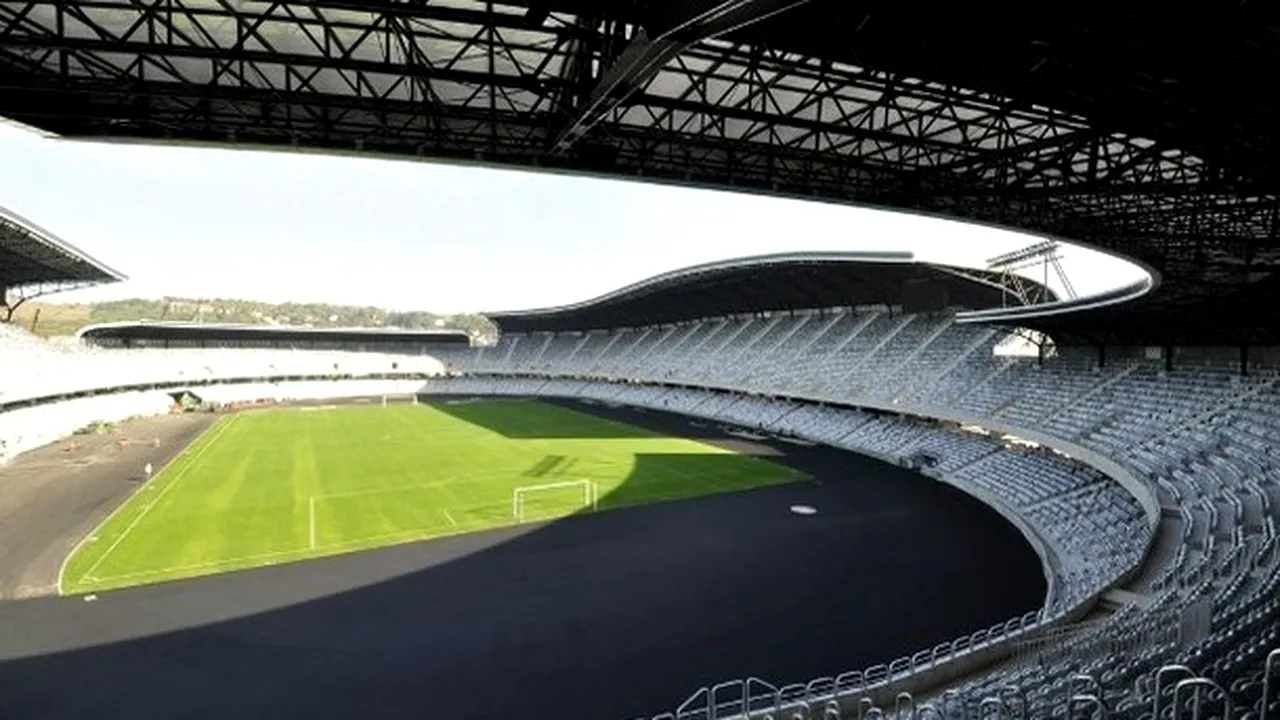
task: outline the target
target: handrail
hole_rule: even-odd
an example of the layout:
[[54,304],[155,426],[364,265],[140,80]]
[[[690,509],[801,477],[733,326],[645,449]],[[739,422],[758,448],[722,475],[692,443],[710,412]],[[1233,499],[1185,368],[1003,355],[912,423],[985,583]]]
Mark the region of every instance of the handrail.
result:
[[1071,696],[1068,701],[1068,718],[1073,718],[1074,716],[1071,711],[1072,706],[1079,704],[1084,704],[1093,708],[1094,712],[1093,718],[1097,720],[1106,720],[1107,716],[1107,709],[1099,694],[1077,694]]
[[[922,664],[911,664],[912,656],[901,658],[889,664],[878,664],[861,671],[851,671],[832,677],[815,678],[808,683],[788,685],[781,689],[779,695],[784,697],[791,688],[803,694],[810,704],[836,700],[861,692],[865,692],[890,685],[894,681],[921,671],[962,657],[980,646],[982,642],[968,642],[954,654]],[[978,638],[990,645],[998,641],[1005,642],[1050,624],[1055,624],[1060,616],[1052,615],[1042,622],[1039,611],[1031,612],[966,637],[969,641]],[[738,681],[729,681],[712,687],[701,688],[691,695],[675,712],[677,718],[697,708],[699,699],[713,697],[713,689],[727,686]],[[719,711],[725,705],[712,706],[707,699],[707,717],[720,718]],[[909,692],[899,692],[894,703],[903,702],[909,698],[913,708],[915,699]],[[829,686],[830,690],[820,693],[813,693],[814,684]],[[1026,698],[1021,696],[1021,707],[1025,713]],[[896,674],[890,669],[896,665],[901,669]],[[901,708],[895,705],[895,716]]]
[[1201,708],[1202,704],[1200,700],[1202,690],[1214,693],[1220,693],[1224,708],[1221,717],[1225,720],[1229,720],[1232,716],[1232,703],[1230,695],[1222,686],[1212,680],[1200,676],[1179,681],[1174,687],[1173,708],[1173,714],[1174,720],[1178,720],[1178,714],[1182,705],[1180,701],[1184,689],[1192,688],[1193,711],[1190,720],[1201,720]]
[[[894,709],[895,720],[916,720],[917,716],[917,707],[915,699],[910,693],[904,692],[899,692],[895,698]],[[904,718],[904,712],[908,713]]]
[[1182,679],[1195,677],[1195,673],[1189,668],[1183,665],[1167,665],[1158,669],[1155,674],[1152,708],[1152,720],[1159,720],[1162,710],[1161,703],[1165,680],[1169,674],[1177,674],[1182,675]]
[[[1033,717],[1063,717],[1068,720],[1082,717],[1077,709],[1087,709],[1087,720],[1108,720],[1112,714],[1105,685],[1092,675],[1081,673],[1064,678],[1066,695],[1063,703],[1055,706],[1062,712],[1045,713],[1045,707],[1034,708],[1024,688],[1012,685],[1001,686],[993,695],[968,698],[977,705],[966,705],[965,695],[954,689],[944,690],[937,703],[917,703],[910,693],[902,692],[893,698],[892,712],[881,706],[869,695],[861,695],[847,708],[836,698],[813,698],[803,696],[804,685],[795,685],[795,698],[780,697],[768,708],[737,704],[738,712],[727,714],[720,712],[727,706],[704,707],[688,702],[677,711],[635,720],[875,720],[951,720],[1027,720]],[[1230,691],[1218,682],[1191,672],[1185,665],[1165,665],[1144,678],[1154,681],[1150,686],[1138,680],[1132,688],[1133,694],[1113,709],[1126,718],[1141,704],[1140,697],[1150,690],[1154,704],[1152,714],[1142,716],[1144,720],[1232,720],[1236,718],[1268,720],[1270,686],[1263,677],[1263,694],[1258,707],[1237,712],[1233,694],[1246,693],[1257,679],[1232,684]],[[1280,669],[1280,648],[1267,653],[1264,676]],[[1038,695],[1041,702],[1052,702],[1047,685]],[[1186,676],[1171,685],[1165,682],[1170,675]],[[1170,695],[1170,706],[1161,707],[1159,700]],[[1209,705],[1221,707],[1220,712],[1209,712],[1204,709]]]
[[1269,720],[1271,697],[1275,676],[1280,669],[1280,649],[1276,649],[1267,654],[1264,666],[1264,675],[1263,679],[1261,705],[1259,716],[1259,720]]

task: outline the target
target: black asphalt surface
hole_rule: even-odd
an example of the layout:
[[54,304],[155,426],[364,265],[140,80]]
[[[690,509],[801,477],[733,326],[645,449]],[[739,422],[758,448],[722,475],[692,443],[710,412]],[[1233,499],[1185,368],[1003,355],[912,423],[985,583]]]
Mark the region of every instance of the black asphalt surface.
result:
[[[43,598],[0,604],[0,718],[557,718],[617,720],[671,710],[701,685],[752,675],[782,684],[882,663],[1039,607],[1045,590],[1039,560],[1014,528],[989,509],[944,485],[871,459],[825,448],[771,442],[754,448],[810,473],[818,481],[580,516],[545,525],[480,533],[322,560],[109,593],[96,598]],[[595,407],[588,411],[743,448],[743,440],[671,415]],[[813,505],[819,514],[799,517],[787,509],[794,504]]]

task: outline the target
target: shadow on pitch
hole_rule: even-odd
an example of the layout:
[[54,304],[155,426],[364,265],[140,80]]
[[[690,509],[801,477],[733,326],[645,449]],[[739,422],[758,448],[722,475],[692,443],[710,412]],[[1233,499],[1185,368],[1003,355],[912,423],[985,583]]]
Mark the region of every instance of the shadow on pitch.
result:
[[[624,720],[670,709],[701,685],[744,675],[793,681],[883,662],[990,625],[1039,605],[1045,591],[1039,561],[1017,532],[986,507],[943,485],[870,459],[825,449],[786,446],[785,462],[821,480],[617,510],[210,578],[104,593],[95,601],[51,598],[0,605],[0,717],[56,719],[76,717],[187,718],[223,717],[388,718],[595,718]],[[604,503],[618,502],[663,478],[707,474],[706,456],[648,455],[640,457],[628,482]],[[684,420],[650,412],[630,420],[676,434]],[[819,514],[803,517],[787,512],[792,503],[813,505]]]
[[[456,398],[425,396],[422,401],[438,411],[509,439],[619,439],[660,437],[656,432],[630,422],[643,414],[660,415],[664,413],[597,403],[545,398],[478,397]],[[680,431],[680,437],[699,440],[725,437],[724,433],[710,423],[685,421]],[[545,406],[545,413],[530,412],[530,403]]]

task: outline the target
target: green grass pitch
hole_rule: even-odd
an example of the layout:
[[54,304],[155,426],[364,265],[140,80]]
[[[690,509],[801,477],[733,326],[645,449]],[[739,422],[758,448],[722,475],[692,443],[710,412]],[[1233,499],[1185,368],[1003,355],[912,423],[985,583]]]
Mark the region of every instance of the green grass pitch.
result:
[[565,516],[590,510],[586,481],[594,484],[600,510],[802,480],[795,469],[687,439],[675,438],[550,404],[525,400],[488,401],[252,411],[223,417],[133,495],[74,550],[61,571],[61,590],[67,594],[92,592],[267,565]]

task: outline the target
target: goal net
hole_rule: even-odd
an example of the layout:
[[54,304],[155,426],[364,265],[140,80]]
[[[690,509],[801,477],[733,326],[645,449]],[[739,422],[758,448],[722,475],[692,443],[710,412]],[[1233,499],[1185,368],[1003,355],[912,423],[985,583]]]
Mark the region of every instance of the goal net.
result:
[[596,482],[589,480],[574,480],[536,485],[521,486],[513,489],[512,510],[514,519],[519,523],[536,520],[569,515],[586,508],[593,510],[598,509],[598,488]]

